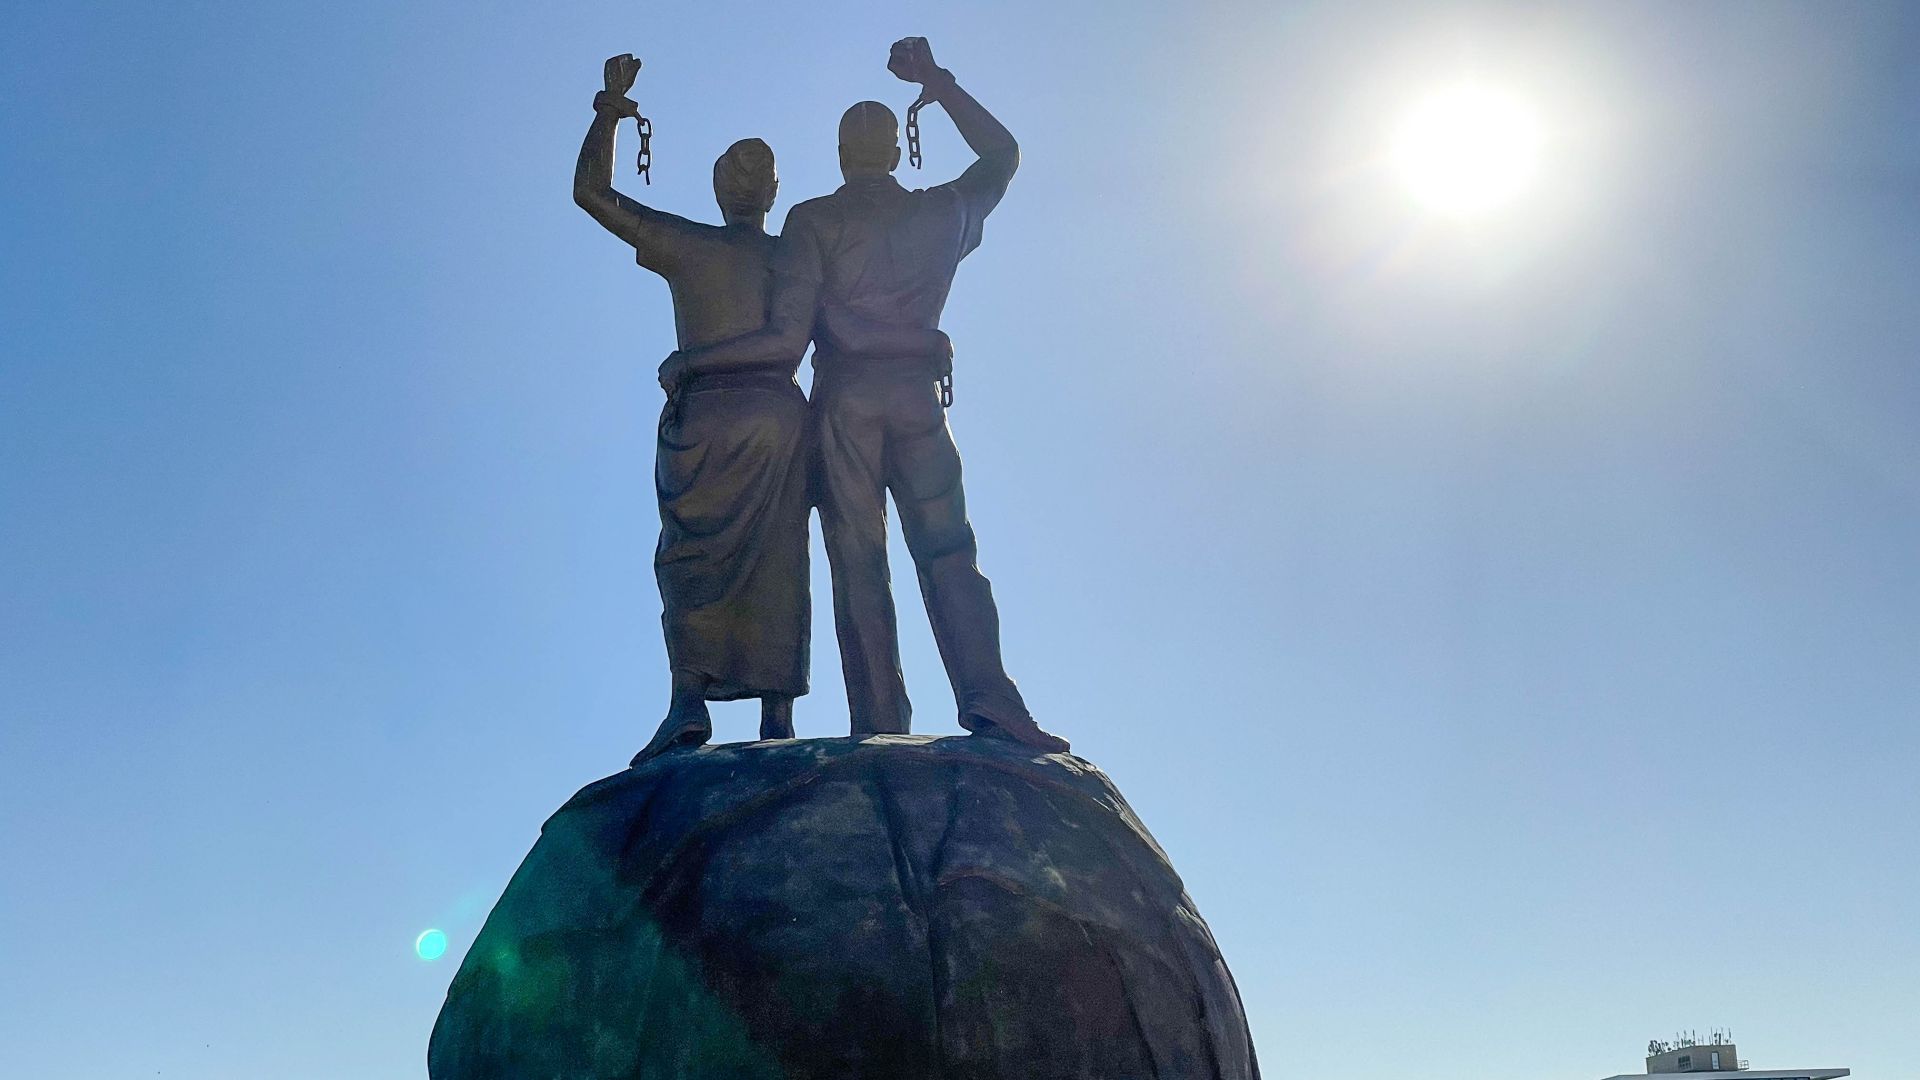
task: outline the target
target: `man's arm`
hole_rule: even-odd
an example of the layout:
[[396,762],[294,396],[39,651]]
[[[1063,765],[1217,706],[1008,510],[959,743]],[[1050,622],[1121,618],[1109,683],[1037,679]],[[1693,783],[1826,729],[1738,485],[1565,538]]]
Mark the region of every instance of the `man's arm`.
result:
[[[950,338],[941,330],[895,326],[872,321],[831,304],[819,307],[817,326],[801,327],[795,315],[771,320],[762,330],[672,354],[660,369],[661,385],[672,395],[681,379],[691,374],[768,367],[778,369],[795,368],[814,330],[840,355],[877,357],[926,357],[936,362],[936,370],[943,375],[951,371],[952,349]],[[794,312],[810,293],[817,303],[817,286],[807,291],[796,284],[789,294]],[[775,308],[781,305],[780,293],[776,291]]]
[[959,177],[949,185],[967,195],[977,217],[982,219],[998,204],[1019,164],[1019,147],[1011,133],[966,90],[959,86],[951,72],[936,65],[926,38],[907,38],[893,44],[888,68],[905,81],[921,83],[923,99],[940,103],[967,144],[979,158]]
[[675,352],[660,367],[660,384],[672,395],[682,378],[689,374],[771,367],[797,368],[812,334],[815,310],[824,273],[824,259],[819,238],[811,221],[803,214],[804,204],[789,212],[773,259],[773,285],[767,321],[760,330],[715,343]]
[[828,303],[819,308],[816,324],[816,337],[830,346],[833,352],[847,356],[904,358],[925,356],[939,360],[945,370],[951,362],[952,348],[948,335],[937,329],[923,329],[876,322],[856,314],[839,305]]
[[595,115],[581,146],[574,179],[574,200],[606,229],[635,247],[639,264],[662,275],[669,271],[685,246],[684,219],[647,207],[612,188],[617,124],[621,118],[638,115],[637,105],[624,96],[641,64],[629,54],[610,58],[605,65],[606,88],[594,97]]

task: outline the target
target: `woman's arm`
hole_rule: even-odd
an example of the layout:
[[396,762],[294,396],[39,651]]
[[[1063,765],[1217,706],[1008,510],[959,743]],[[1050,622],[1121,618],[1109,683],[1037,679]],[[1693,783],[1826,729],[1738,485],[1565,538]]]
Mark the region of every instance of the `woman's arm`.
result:
[[686,248],[687,238],[684,219],[648,207],[612,188],[617,124],[624,117],[638,115],[638,106],[623,94],[630,88],[640,65],[631,55],[611,57],[604,66],[606,87],[594,99],[595,116],[581,145],[573,186],[575,202],[604,227],[634,247],[640,265],[664,275],[672,268]]

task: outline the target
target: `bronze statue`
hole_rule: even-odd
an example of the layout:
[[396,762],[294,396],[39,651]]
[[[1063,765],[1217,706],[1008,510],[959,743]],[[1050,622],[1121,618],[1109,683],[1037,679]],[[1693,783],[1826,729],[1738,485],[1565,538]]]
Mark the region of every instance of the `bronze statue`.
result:
[[[658,425],[655,485],[663,524],[654,559],[672,680],[669,712],[636,762],[670,749],[699,745],[712,736],[707,700],[761,699],[761,739],[793,738],[792,699],[808,691],[810,607],[805,441],[807,403],[794,378],[798,354],[678,374],[661,382],[669,395]],[[772,151],[758,138],[737,141],[714,163],[713,185],[725,224],[715,227],[650,208],[612,188],[617,120],[640,115],[628,93],[642,64],[629,53],[605,61],[604,84],[575,168],[574,200],[603,226],[634,247],[638,264],[664,277],[671,288],[678,346],[688,349],[754,331],[766,322],[775,240],[764,229],[778,184]],[[944,335],[901,331],[847,318],[838,328],[865,347],[948,348]]]
[[[976,537],[966,515],[959,456],[943,412],[951,354],[943,337],[934,337],[957,265],[980,243],[983,221],[1000,200],[1018,164],[1019,150],[1011,134],[936,62],[924,37],[894,43],[887,67],[901,79],[922,85],[921,102],[940,102],[978,159],[953,182],[910,192],[892,176],[900,157],[898,120],[884,104],[865,100],[848,109],[839,123],[839,154],[845,184],[832,194],[796,205],[788,216],[775,260],[772,305],[764,328],[719,344],[684,344],[662,366],[662,384],[765,364],[792,371],[811,337],[815,341],[813,411],[817,497],[832,574],[835,617],[854,733],[908,732],[912,713],[901,672],[886,547],[885,495],[893,494],[941,656],[953,686],[961,725],[974,733],[1011,738],[1046,751],[1065,751],[1069,744],[1036,725],[1001,660],[997,611],[988,581],[976,566]],[[858,328],[874,326],[895,332],[859,335]]]

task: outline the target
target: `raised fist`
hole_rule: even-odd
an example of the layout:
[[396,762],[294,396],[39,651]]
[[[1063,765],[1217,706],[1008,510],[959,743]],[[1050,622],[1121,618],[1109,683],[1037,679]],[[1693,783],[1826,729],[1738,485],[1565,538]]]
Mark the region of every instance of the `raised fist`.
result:
[[935,62],[928,40],[923,37],[907,37],[895,42],[891,47],[887,69],[903,81],[922,84],[937,80],[943,72]]
[[625,95],[631,88],[643,63],[631,54],[622,54],[607,59],[604,66],[605,89],[612,95]]

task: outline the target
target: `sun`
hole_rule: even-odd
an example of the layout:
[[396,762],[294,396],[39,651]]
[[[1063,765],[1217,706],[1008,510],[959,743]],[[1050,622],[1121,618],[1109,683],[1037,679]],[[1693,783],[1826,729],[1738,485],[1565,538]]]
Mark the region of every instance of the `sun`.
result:
[[1539,117],[1522,96],[1488,85],[1463,83],[1436,90],[1416,101],[1406,112],[1394,134],[1391,150],[1395,168],[1413,196],[1427,209],[1453,218],[1477,218],[1511,203],[1528,189],[1537,174],[1543,138]]

